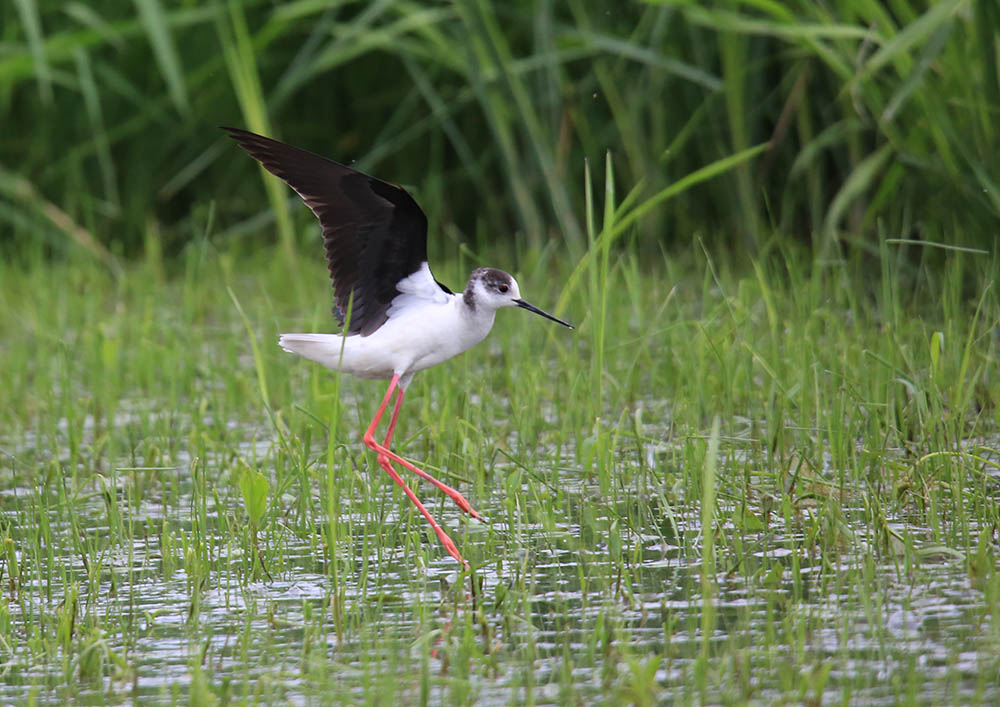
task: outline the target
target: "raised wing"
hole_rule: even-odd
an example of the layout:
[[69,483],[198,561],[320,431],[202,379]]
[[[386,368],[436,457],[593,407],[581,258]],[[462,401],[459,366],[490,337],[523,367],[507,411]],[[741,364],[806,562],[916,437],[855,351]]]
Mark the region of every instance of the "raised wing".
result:
[[[245,130],[223,127],[236,142],[267,169],[294,189],[321,222],[328,266],[334,289],[334,313],[342,326],[350,305],[351,316],[347,333],[368,336],[386,321],[391,303],[401,292],[396,285],[426,266],[427,219],[419,206],[404,189],[315,154]],[[450,291],[438,283],[443,292]]]

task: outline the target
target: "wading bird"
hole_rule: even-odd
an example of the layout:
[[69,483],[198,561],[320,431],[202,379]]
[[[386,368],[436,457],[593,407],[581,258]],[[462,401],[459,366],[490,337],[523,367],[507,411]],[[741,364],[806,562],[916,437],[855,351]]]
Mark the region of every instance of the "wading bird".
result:
[[[286,351],[364,379],[388,379],[391,383],[362,440],[377,456],[378,463],[421,512],[453,559],[468,567],[454,543],[391,465],[395,462],[437,487],[473,518],[483,520],[460,493],[388,449],[406,390],[415,373],[446,361],[480,343],[491,330],[498,308],[521,307],[572,329],[571,325],[522,300],[517,281],[508,273],[492,268],[475,269],[462,293],[455,293],[434,279],[427,261],[427,218],[415,201],[404,189],[312,153],[245,130],[224,127],[231,137],[267,170],[287,183],[313,212],[321,224],[327,263],[334,290],[334,314],[343,329],[343,334],[281,333],[278,344]],[[395,390],[397,394],[384,442],[377,442],[374,435]]]

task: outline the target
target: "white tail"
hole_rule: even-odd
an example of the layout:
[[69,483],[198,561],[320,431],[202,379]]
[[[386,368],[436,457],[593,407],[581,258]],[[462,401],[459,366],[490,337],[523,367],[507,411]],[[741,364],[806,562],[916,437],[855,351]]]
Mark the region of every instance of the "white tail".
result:
[[340,365],[342,345],[342,336],[333,334],[303,333],[286,333],[279,336],[279,345],[287,352],[297,354],[331,369],[339,369]]

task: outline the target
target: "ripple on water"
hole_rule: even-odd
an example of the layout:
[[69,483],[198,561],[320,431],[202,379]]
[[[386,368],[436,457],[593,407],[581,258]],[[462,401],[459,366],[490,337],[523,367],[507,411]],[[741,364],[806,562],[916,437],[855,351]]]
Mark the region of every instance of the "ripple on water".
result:
[[[818,664],[832,665],[824,702],[838,699],[849,684],[854,698],[888,705],[899,692],[894,679],[912,679],[915,666],[925,682],[921,694],[931,700],[967,694],[993,646],[982,630],[984,598],[971,584],[964,563],[946,555],[926,557],[915,570],[882,560],[860,509],[844,509],[845,542],[841,554],[819,557],[799,527],[776,514],[766,530],[746,534],[741,556],[721,558],[708,594],[703,593],[700,509],[680,505],[670,508],[670,533],[632,533],[622,521],[631,506],[604,503],[599,485],[578,476],[565,457],[543,477],[570,501],[544,519],[522,509],[509,514],[506,490],[499,483],[475,504],[494,525],[469,524],[443,503],[433,509],[471,557],[503,557],[482,567],[479,599],[497,656],[489,669],[468,677],[479,703],[504,704],[522,699],[526,671],[539,687],[537,700],[558,700],[566,675],[583,698],[603,696],[608,677],[604,641],[611,636],[621,656],[665,655],[654,676],[665,686],[689,683],[705,640],[718,653],[741,650],[754,674],[754,697],[764,702],[784,694],[774,675],[774,659],[799,644]],[[99,627],[108,650],[125,658],[130,672],[117,677],[122,699],[156,700],[191,679],[193,665],[207,663],[216,679],[280,681],[283,699],[300,703],[310,696],[309,651],[319,651],[322,670],[335,674],[354,698],[362,701],[372,662],[402,659],[370,653],[405,645],[408,661],[422,656],[423,640],[445,640],[450,607],[467,602],[452,561],[441,553],[389,482],[368,480],[374,502],[343,494],[339,520],[354,532],[337,550],[339,574],[334,585],[322,542],[279,518],[264,536],[280,550],[271,578],[246,579],[253,550],[221,531],[244,518],[237,493],[224,492],[195,500],[188,457],[179,454],[161,477],[135,505],[119,504],[126,540],[110,528],[105,497],[97,486],[74,497],[72,518],[64,514],[62,490],[20,487],[14,478],[4,479],[0,517],[20,539],[39,526],[38,508],[62,509],[45,520],[54,572],[15,544],[11,557],[32,570],[5,604],[18,649],[2,659],[16,668],[17,681],[0,681],[0,701],[18,700],[26,685],[61,685],[67,669],[60,653],[32,652],[33,622],[57,615],[70,589],[77,591],[79,624]],[[275,442],[258,430],[240,451],[266,465],[275,453]],[[911,518],[889,518],[890,529],[930,542],[934,535]],[[729,518],[736,506],[721,502],[719,533],[737,533]],[[380,548],[371,540],[386,531],[399,532],[397,546]],[[211,453],[199,461],[216,484],[233,484],[210,473],[220,458]],[[315,497],[306,503],[321,534],[325,517]],[[717,616],[709,636],[702,635],[706,600]],[[357,608],[378,606],[376,623],[359,625],[350,618],[373,615]],[[129,498],[130,475],[118,474],[118,498]],[[610,543],[607,529],[617,523],[622,548]],[[285,489],[279,502],[291,509],[298,495]],[[859,574],[867,573],[867,596],[855,590]],[[333,607],[348,614],[347,626],[338,629]],[[410,553],[413,530],[426,553]],[[446,669],[437,654],[430,659],[434,675]],[[588,506],[588,521],[564,509]],[[114,678],[94,688],[95,696],[115,687]],[[537,488],[527,479],[521,489],[530,500]],[[619,678],[629,669],[624,661],[611,670]],[[502,597],[519,602],[517,611],[503,606]],[[532,658],[526,662],[522,652],[530,636]],[[430,696],[448,697],[435,682]],[[39,442],[27,436],[23,450]],[[197,567],[199,552],[208,569]]]

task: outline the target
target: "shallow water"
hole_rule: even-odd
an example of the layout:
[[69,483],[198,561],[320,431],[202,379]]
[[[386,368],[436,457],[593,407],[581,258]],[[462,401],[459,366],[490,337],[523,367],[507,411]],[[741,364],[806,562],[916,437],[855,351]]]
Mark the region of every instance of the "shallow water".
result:
[[[771,513],[766,530],[740,530],[729,520],[739,504],[720,501],[718,533],[740,537],[738,544],[717,543],[716,574],[704,592],[700,511],[696,505],[641,503],[628,488],[606,501],[597,483],[584,480],[568,458],[535,472],[548,483],[503,487],[513,470],[497,462],[496,477],[483,495],[462,489],[491,525],[468,523],[426,487],[418,491],[469,558],[481,560],[475,581],[458,582],[457,568],[379,468],[354,470],[368,483],[367,495],[340,493],[338,515],[339,541],[332,566],[324,540],[325,447],[314,449],[318,471],[304,505],[290,482],[276,501],[260,537],[267,573],[253,577],[251,547],[237,529],[246,519],[230,473],[217,473],[225,448],[196,462],[179,451],[164,466],[135,472],[132,460],[120,460],[115,504],[97,478],[83,479],[75,491],[61,481],[33,487],[21,484],[18,463],[51,463],[32,434],[2,441],[13,462],[0,468],[0,534],[9,538],[0,587],[0,702],[20,702],[31,692],[39,703],[185,703],[197,679],[222,698],[305,703],[385,700],[506,704],[511,702],[618,701],[646,693],[658,702],[747,701],[763,704],[794,698],[874,704],[964,702],[1000,703],[998,623],[958,552],[925,552],[917,565],[902,551],[885,550],[871,533],[862,506],[843,508],[840,553],[819,550],[798,525]],[[267,470],[279,448],[261,428],[238,448]],[[934,534],[913,518],[888,518],[890,529],[922,547],[932,547]],[[565,499],[546,516],[509,506],[512,496],[533,504],[539,493],[556,489]],[[71,637],[54,638],[76,595]],[[654,521],[630,531],[635,506]],[[654,464],[664,449],[629,452]],[[115,423],[134,422],[131,411]]]

